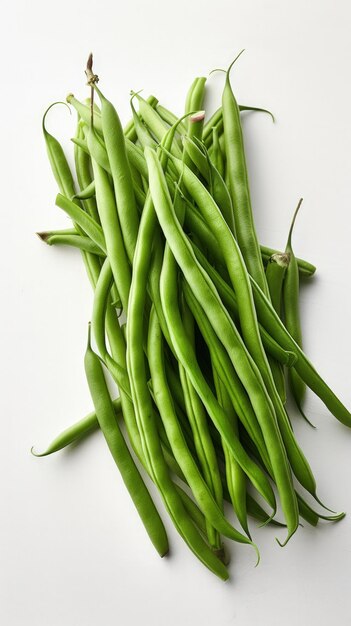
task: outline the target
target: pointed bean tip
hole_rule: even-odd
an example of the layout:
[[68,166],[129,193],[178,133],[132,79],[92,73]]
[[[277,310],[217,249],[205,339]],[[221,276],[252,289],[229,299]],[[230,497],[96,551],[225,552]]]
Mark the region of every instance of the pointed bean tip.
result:
[[43,454],[35,452],[34,447],[33,445],[30,449],[31,454],[36,457],[40,457],[44,455]]
[[316,492],[312,494],[311,494],[319,505],[326,510],[336,515],[337,515],[337,513],[336,511],[331,509],[324,504],[319,498],[317,495],[317,492]]
[[49,236],[47,232],[36,232],[35,234],[37,235],[40,240],[46,243],[47,243],[48,236]]
[[251,544],[254,549],[256,553],[257,559],[255,566],[255,569],[259,564],[261,559],[260,554],[258,547],[255,543],[251,542]]
[[164,550],[163,551],[159,551],[159,554],[161,558],[167,557],[169,554],[169,547],[167,546],[168,547]]
[[295,533],[297,531],[298,525],[291,531],[290,530],[284,542],[281,542],[276,536],[275,538],[277,542],[280,547],[285,547],[291,538]]

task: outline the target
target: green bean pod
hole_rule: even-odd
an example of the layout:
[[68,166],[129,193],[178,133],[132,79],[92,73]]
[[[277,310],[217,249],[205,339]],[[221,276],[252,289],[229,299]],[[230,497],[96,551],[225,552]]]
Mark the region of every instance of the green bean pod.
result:
[[221,148],[219,140],[218,128],[215,125],[212,130],[212,134],[213,138],[212,146],[211,159],[215,168],[216,168],[222,178],[224,178],[225,170],[224,157]]
[[69,235],[61,234],[50,234],[50,232],[42,232],[37,234],[42,241],[49,245],[60,245],[74,247],[83,251],[103,257],[105,256],[105,253],[89,237],[80,235],[76,230],[76,234],[67,234]]
[[283,285],[285,275],[290,263],[290,255],[286,253],[282,254],[277,253],[271,256],[268,262],[266,270],[266,276],[269,289],[271,302],[278,315],[281,316],[281,309]]
[[[298,267],[292,246],[292,233],[297,215],[303,199],[300,199],[294,215],[290,229],[285,252],[289,256],[290,260],[286,273],[283,288],[284,319],[285,325],[288,331],[297,344],[302,348],[302,335],[299,306],[299,274]],[[293,367],[288,373],[288,379],[289,385],[293,398],[298,409],[305,420],[310,423],[303,410],[303,405],[306,393],[306,384]]]
[[[221,175],[210,158],[206,148],[195,139],[193,142],[190,138],[185,137],[183,140],[184,145],[191,159],[197,166],[200,172],[208,184],[209,189],[214,199],[231,231],[235,235],[235,226],[232,202],[228,189]],[[213,243],[211,252],[213,252],[214,248],[218,249],[217,243],[210,230],[212,237]]]
[[[90,433],[96,431],[99,427],[99,425],[95,411],[90,413],[60,433],[49,445],[44,452],[40,453],[35,452],[33,447],[31,450],[32,454],[37,457],[41,457],[50,455],[65,448],[71,444],[76,443],[84,438]],[[115,419],[118,419],[121,415],[121,402],[120,397],[112,401],[115,413]]]
[[109,394],[100,360],[91,349],[89,340],[84,362],[87,379],[99,424],[114,460],[118,468],[151,540],[161,557],[168,553],[168,539],[162,521],[129,451],[115,418],[114,408]]
[[[196,111],[201,109],[203,105],[203,101],[205,93],[206,77],[196,77],[191,85],[189,89],[186,97],[185,108],[185,113],[189,113],[191,111]],[[189,122],[188,124],[188,130],[189,128]]]
[[235,228],[237,239],[248,271],[255,279],[264,292],[269,297],[268,287],[266,282],[263,265],[253,219],[243,138],[240,117],[240,112],[230,84],[230,71],[235,60],[228,68],[222,100],[222,109],[225,138],[225,149],[229,180],[229,189],[231,196],[234,210]]
[[[81,192],[75,196],[76,198],[81,195],[86,196],[78,199],[84,200],[83,205],[92,218],[99,222],[99,218],[95,198],[95,185],[92,179],[92,171],[90,155],[86,151],[76,144],[74,146],[74,153],[75,165],[78,183]],[[85,141],[85,133],[79,120],[77,127],[76,137]],[[89,190],[88,197],[86,197],[88,189]],[[90,191],[93,191],[92,195],[90,195]]]
[[118,217],[123,237],[124,246],[130,263],[132,262],[136,243],[139,221],[130,168],[127,156],[125,141],[121,124],[116,110],[110,101],[106,99],[98,87],[94,83],[94,88],[100,97],[101,105],[101,120],[104,139],[114,185],[115,197],[118,213]]
[[[122,303],[124,311],[127,312],[129,292],[131,279],[131,271],[126,252],[125,243],[119,218],[120,213],[117,210],[115,196],[108,176],[105,170],[93,159],[92,161],[96,191],[97,206],[106,244],[106,250],[111,266],[114,278]],[[88,135],[88,146],[90,146],[91,140],[94,135],[93,129],[91,128]]]
[[104,235],[101,226],[95,222],[93,218],[76,204],[59,193],[56,197],[56,205],[67,213],[81,228],[102,251],[106,253],[106,244]]
[[56,138],[47,131],[45,124],[47,114],[52,107],[58,104],[62,104],[67,107],[64,102],[60,103],[55,102],[45,111],[42,122],[42,128],[48,155],[52,171],[59,188],[61,194],[69,198],[75,195],[76,191],[72,174],[65,155],[60,143],[58,142]]
[[[228,489],[233,507],[240,524],[248,537],[251,538],[247,517],[246,484],[246,476],[239,464],[235,460],[225,442],[222,442],[225,459],[226,478]],[[237,416],[234,409],[229,395],[226,388],[217,373],[213,366],[213,374],[218,401],[225,411],[229,420],[235,425],[238,435],[237,420]]]
[[[288,254],[278,255],[272,255],[266,269],[266,277],[272,305],[280,316],[281,314],[281,305],[283,281],[290,259]],[[268,356],[268,358],[275,384],[284,405],[286,402],[286,391],[284,374],[283,369],[279,363],[274,359]]]
[[[91,123],[91,107],[83,103],[76,99],[74,95],[71,93],[67,95],[66,100],[69,104],[73,106],[77,112],[80,118],[89,126]],[[101,113],[94,110],[94,126],[97,131],[101,134],[102,132],[102,128]]]
[[133,98],[136,96],[133,94],[130,100],[130,104],[132,111],[134,126],[138,139],[142,147],[147,146],[154,148],[158,145],[149,132],[146,126],[139,117],[136,111],[133,102]]
[[90,199],[95,196],[95,182],[93,179],[87,186],[73,196],[72,199],[76,199],[83,200]]
[[[126,138],[127,139],[133,143],[134,143],[138,140],[136,129],[135,130],[134,118],[132,118],[126,125],[123,130],[123,132]],[[158,100],[154,95],[153,97],[152,95],[147,98],[147,102],[155,109],[158,104]]]
[[268,514],[252,496],[248,491],[246,495],[247,502],[246,500],[247,511],[248,515],[259,521],[264,525],[268,524],[280,527],[285,527],[285,524],[281,523],[276,520],[271,518]]

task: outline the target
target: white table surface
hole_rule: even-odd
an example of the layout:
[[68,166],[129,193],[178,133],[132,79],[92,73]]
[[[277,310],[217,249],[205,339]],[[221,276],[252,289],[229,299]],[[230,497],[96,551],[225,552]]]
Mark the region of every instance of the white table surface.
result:
[[[91,404],[84,373],[83,360],[92,296],[78,252],[46,247],[35,236],[35,231],[69,226],[66,218],[54,203],[56,186],[50,172],[41,131],[41,117],[47,105],[72,91],[82,99],[88,95],[83,71],[87,54],[93,49],[102,88],[116,104],[123,120],[127,120],[130,88],[156,94],[164,104],[182,113],[185,94],[195,75],[206,75],[214,67],[226,67],[241,48],[247,49],[232,72],[232,83],[240,102],[270,107],[277,116],[276,126],[264,115],[246,115],[244,126],[253,204],[260,241],[271,246],[284,247],[292,212],[300,195],[305,198],[294,232],[295,252],[318,265],[316,277],[302,288],[301,301],[306,351],[340,398],[350,405],[350,246],[351,224],[350,11],[348,1],[218,0],[210,4],[198,0],[171,2],[66,1],[52,3],[17,0],[2,7],[1,69],[2,79],[0,159],[2,176],[1,197],[2,294],[1,317],[1,407],[0,622],[7,626],[92,626],[133,625],[172,626],[253,625],[274,626],[349,624],[351,560],[351,515],[340,524],[303,527],[284,550],[274,542],[275,529],[252,529],[261,551],[261,565],[255,569],[252,549],[232,544],[231,580],[223,584],[197,562],[171,526],[156,496],[169,536],[172,554],[163,561],[157,557],[139,521],[100,433],[95,433],[80,446],[47,459],[35,459],[29,452],[31,446],[44,447],[59,431],[90,410]],[[296,433],[317,476],[320,496],[333,508],[351,513],[351,433],[337,422],[311,392],[305,410],[319,428],[314,432],[293,412]],[[75,121],[62,106],[50,114],[47,127],[69,147]],[[220,73],[209,79],[210,108],[218,104],[224,77]]]

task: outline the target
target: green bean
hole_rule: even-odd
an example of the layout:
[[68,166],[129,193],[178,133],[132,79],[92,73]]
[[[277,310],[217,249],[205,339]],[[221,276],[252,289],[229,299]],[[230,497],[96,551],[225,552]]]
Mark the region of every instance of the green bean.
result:
[[[290,261],[286,273],[283,288],[284,322],[287,330],[298,345],[302,348],[302,334],[299,307],[299,276],[298,267],[292,247],[292,234],[295,222],[302,200],[300,199],[292,220],[285,252],[289,257]],[[306,384],[293,367],[288,373],[288,381],[291,392],[296,405],[303,418],[311,425],[313,426],[303,411],[303,404],[306,393]]]
[[281,306],[283,282],[285,274],[290,262],[290,255],[286,253],[282,254],[278,253],[271,256],[268,262],[266,270],[266,276],[269,289],[271,302],[278,315],[281,316]]
[[[239,464],[236,462],[224,440],[222,442],[225,461],[225,466],[227,485],[233,507],[241,526],[249,538],[251,537],[248,525],[247,515],[246,492],[246,476]],[[214,366],[213,367],[213,375],[218,401],[225,411],[229,420],[235,425],[238,436],[237,416],[226,388],[220,378]]]
[[168,542],[166,533],[161,519],[131,455],[116,421],[114,409],[109,393],[100,360],[90,348],[90,335],[85,358],[85,369],[89,387],[96,412],[97,419],[113,458],[118,468],[151,540],[161,557],[168,553]]
[[268,288],[264,273],[263,265],[253,219],[243,139],[239,109],[230,84],[230,71],[236,58],[227,70],[222,100],[222,109],[225,134],[225,148],[229,179],[229,189],[233,203],[236,235],[248,272],[253,276],[266,295],[269,296]]
[[46,236],[46,237],[59,236],[74,235],[79,236],[79,233],[75,227],[67,229],[59,229],[46,231],[42,233],[36,233],[39,237],[40,239],[42,234]]
[[[212,162],[205,147],[202,145],[203,153],[199,146],[199,142],[193,141],[189,138],[185,137],[183,140],[184,145],[190,157],[197,166],[208,184],[213,197],[231,231],[235,234],[235,227],[232,202],[228,189],[222,177]],[[211,249],[218,248],[216,241],[212,234],[212,238],[215,242]]]
[[[278,254],[271,257],[266,269],[266,277],[272,305],[280,316],[281,310],[281,301],[283,281],[290,259],[288,254],[280,255]],[[268,355],[268,360],[276,387],[283,404],[286,404],[286,390],[284,374],[282,366],[274,359]]]
[[275,118],[271,111],[267,109],[259,107],[255,107],[246,105],[239,105],[239,109],[241,113],[246,111],[251,112],[260,112],[268,114],[271,118],[274,124]]
[[281,365],[278,361],[268,354],[267,357],[269,365],[273,379],[277,392],[283,405],[285,405],[287,399],[286,394],[286,390],[284,374],[283,369]]
[[[204,111],[198,111],[198,112],[190,116],[188,120],[188,137],[190,141],[200,137],[201,135],[203,125],[204,115],[205,115]],[[189,167],[195,171],[196,169],[191,158],[186,150],[183,150],[183,160]],[[183,144],[184,147],[184,141]]]
[[52,107],[61,104],[68,106],[62,102],[55,102],[45,111],[42,122],[42,128],[45,140],[48,155],[52,171],[59,188],[61,194],[69,198],[75,195],[76,192],[73,177],[63,150],[60,144],[46,129],[45,123],[47,114]]
[[94,133],[90,138],[90,143],[88,148],[88,142],[78,138],[72,138],[71,141],[83,150],[90,156],[107,172],[111,175],[111,169],[106,150],[105,148],[97,138],[97,135]]
[[216,168],[222,178],[224,178],[224,172],[225,170],[223,153],[222,152],[219,141],[218,128],[214,126],[212,130],[213,142],[213,149],[211,155],[211,159],[215,168]]
[[191,160],[196,166],[200,173],[203,178],[205,178],[206,182],[209,182],[211,177],[211,172],[209,163],[203,148],[201,145],[201,147],[191,138],[185,135],[182,140],[184,149],[189,156]]
[[92,198],[95,194],[95,182],[93,179],[83,190],[75,194],[72,198],[73,199],[75,198],[80,200],[84,200]]
[[[66,96],[66,101],[74,107],[78,114],[81,119],[89,126],[91,122],[91,107],[84,104],[77,100],[74,95],[71,93]],[[102,129],[101,114],[94,110],[94,126],[97,131],[101,134],[102,133]]]
[[175,484],[176,489],[181,497],[183,504],[186,510],[195,523],[195,524],[202,534],[204,536],[206,536],[206,522],[205,517],[198,507],[195,503],[186,492],[179,487],[179,485]]
[[[316,267],[307,261],[303,259],[296,257],[296,260],[298,265],[299,273],[301,277],[309,277],[313,276],[316,270]],[[275,249],[266,246],[260,245],[261,254],[263,262],[267,264],[272,255],[277,254],[283,254]]]
[[74,247],[87,252],[100,256],[105,256],[104,252],[88,237],[79,234],[75,230],[76,234],[61,235],[59,234],[52,234],[49,232],[42,232],[37,234],[42,241],[49,245],[64,245]]
[[[135,143],[136,140],[137,142],[137,134],[135,128],[134,121],[133,117],[126,125],[123,130],[124,136],[125,134],[126,139],[128,138],[131,142]],[[152,95],[147,98],[147,102],[154,108],[157,106],[158,102],[157,98],[156,98]]]
[[112,103],[108,101],[97,86],[93,84],[94,90],[98,93],[101,103],[101,120],[104,139],[114,185],[116,203],[118,211],[118,217],[123,238],[125,248],[129,261],[132,262],[135,249],[139,220],[135,198],[123,131],[117,112]]
[[[186,115],[192,111],[197,111],[194,115],[187,118],[187,133],[190,139],[201,138],[202,134],[205,114],[202,110],[205,93],[206,77],[197,77],[193,82],[186,96],[185,109]],[[183,161],[190,167],[194,169],[192,161],[187,152],[183,150]]]
[[315,512],[313,508],[302,498],[300,494],[297,494],[298,505],[301,517],[302,517],[312,525],[316,526],[320,518],[321,519],[327,521],[335,522],[340,521],[345,517],[345,513],[343,512],[333,515],[325,515]]
[[202,108],[205,90],[206,81],[207,81],[206,77],[196,77],[190,87],[186,97],[185,108],[185,113],[189,113],[190,111],[199,110]]
[[[90,156],[80,147],[75,143],[74,151],[75,166],[79,188],[86,191],[90,184],[92,184],[92,169]],[[84,198],[83,206],[93,219],[99,223],[99,219],[95,197]],[[85,140],[85,134],[80,122],[77,125],[76,137]]]
[[105,337],[105,320],[107,307],[111,305],[108,297],[113,283],[113,275],[111,266],[108,258],[104,261],[95,289],[92,319],[92,328],[98,351],[102,360],[106,364],[119,388],[123,390],[126,395],[131,399],[131,394],[129,381],[126,369],[113,359],[110,355],[107,349]]
[[202,139],[205,143],[208,138],[212,137],[213,127],[217,125],[222,119],[222,107],[218,108],[204,125]]
[[142,147],[147,145],[153,148],[156,148],[157,144],[149,132],[145,124],[141,120],[138,115],[136,111],[133,103],[133,99],[136,95],[134,93],[130,99],[130,104],[132,111],[134,126],[138,139]]
[[56,198],[56,205],[67,213],[82,229],[102,251],[106,253],[106,244],[103,232],[99,224],[77,205],[73,202],[59,193]]
[[[167,382],[169,386],[174,400],[177,405],[181,408],[184,413],[186,413],[185,399],[182,387],[179,376],[179,364],[176,362],[174,366],[172,365],[171,360],[167,353],[165,356],[165,368],[166,372]],[[158,317],[156,306],[155,309]]]
[[126,138],[125,142],[127,154],[131,167],[135,168],[146,181],[148,176],[147,168],[142,149],[134,144]]
[[[114,278],[122,303],[124,311],[127,312],[128,301],[131,278],[131,272],[126,252],[125,241],[122,234],[122,230],[116,205],[115,195],[110,183],[109,177],[104,169],[93,159],[92,161],[96,190],[96,197],[99,215],[106,243],[106,250],[111,266]],[[94,135],[93,129],[91,128],[88,135],[88,145],[90,146],[91,139]]]
[[[96,431],[99,427],[95,411],[90,413],[83,418],[61,432],[49,445],[44,452],[40,453],[35,452],[33,446],[31,449],[32,454],[37,457],[41,457],[50,455],[65,448],[71,444],[79,441],[92,432]],[[121,414],[121,401],[119,397],[112,402],[114,408],[116,420]]]
[[247,513],[256,520],[261,521],[264,525],[268,524],[273,525],[280,527],[285,527],[285,525],[280,522],[276,520],[271,518],[252,496],[248,491],[246,497]]

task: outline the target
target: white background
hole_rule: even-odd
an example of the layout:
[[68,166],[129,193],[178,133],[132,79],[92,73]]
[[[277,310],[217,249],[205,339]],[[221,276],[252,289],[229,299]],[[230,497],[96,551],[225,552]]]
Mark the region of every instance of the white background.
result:
[[[276,626],[346,624],[350,616],[351,514],[341,524],[302,528],[284,550],[274,542],[275,529],[252,529],[263,556],[257,569],[252,549],[232,545],[231,580],[223,584],[201,566],[178,538],[157,500],[169,532],[171,555],[159,560],[148,540],[99,433],[73,449],[45,459],[35,459],[29,452],[31,446],[44,447],[54,435],[90,410],[91,405],[82,365],[92,296],[78,252],[47,247],[35,237],[35,231],[69,226],[65,217],[53,203],[57,189],[47,162],[40,119],[47,105],[72,91],[81,98],[88,96],[83,71],[87,54],[93,49],[102,87],[127,121],[129,89],[143,89],[180,114],[187,89],[195,76],[206,75],[215,67],[226,67],[241,48],[247,49],[233,70],[232,83],[240,102],[270,107],[278,117],[275,127],[265,115],[246,115],[244,126],[254,210],[261,242],[278,247],[284,246],[292,211],[301,194],[305,200],[294,233],[295,252],[318,265],[317,277],[303,287],[301,297],[306,350],[322,374],[350,408],[350,326],[351,126],[350,109],[351,21],[348,1],[217,0],[212,3],[180,0],[170,3],[159,0],[124,2],[59,1],[54,3],[17,1],[2,7],[1,68],[1,236],[2,296],[1,314],[0,595],[0,622],[7,626],[190,625]],[[319,428],[314,432],[294,414],[295,430],[316,474],[320,495],[331,507],[351,512],[351,433],[332,418],[320,401],[310,393],[305,410]],[[48,117],[48,128],[66,144],[74,132],[74,120],[62,106]],[[210,106],[218,104],[224,78],[218,73],[209,80]]]

